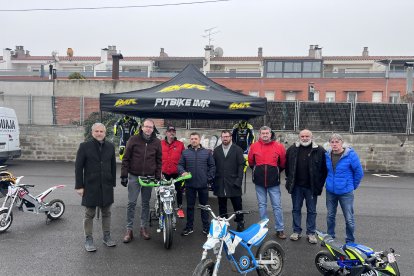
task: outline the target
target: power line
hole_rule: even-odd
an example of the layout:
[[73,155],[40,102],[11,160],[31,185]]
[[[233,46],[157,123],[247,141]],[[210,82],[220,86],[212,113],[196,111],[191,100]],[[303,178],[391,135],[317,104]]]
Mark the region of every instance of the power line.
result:
[[90,10],[113,9],[117,9],[140,8],[158,7],[173,6],[188,5],[201,4],[205,4],[210,3],[221,2],[232,1],[230,0],[211,0],[207,1],[203,1],[183,2],[179,3],[161,4],[140,5],[126,6],[114,6],[92,7],[87,7],[65,8],[45,8],[23,9],[16,9],[4,10],[0,10],[0,12],[22,12],[45,11],[61,11],[84,10]]

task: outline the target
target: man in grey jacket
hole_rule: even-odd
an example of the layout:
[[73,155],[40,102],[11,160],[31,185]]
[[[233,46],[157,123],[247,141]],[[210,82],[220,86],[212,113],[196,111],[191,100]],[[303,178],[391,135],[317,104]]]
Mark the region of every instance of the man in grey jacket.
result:
[[[215,164],[210,150],[203,148],[200,143],[200,134],[196,132],[190,133],[190,145],[188,149],[184,150],[178,165],[178,171],[179,175],[185,175],[189,173],[192,173],[192,178],[185,182],[187,206],[187,221],[186,226],[182,233],[183,236],[187,236],[193,232],[194,208],[197,195],[198,194],[200,204],[204,205],[208,204],[208,184],[213,181],[215,173]],[[209,219],[207,211],[201,210],[201,216],[203,227],[203,233],[207,234],[209,230]]]

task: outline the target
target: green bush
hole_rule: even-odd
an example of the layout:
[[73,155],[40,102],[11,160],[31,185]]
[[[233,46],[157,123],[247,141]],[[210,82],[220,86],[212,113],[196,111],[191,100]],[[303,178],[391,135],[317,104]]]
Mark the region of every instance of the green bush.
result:
[[68,79],[82,79],[82,80],[87,78],[84,77],[86,76],[84,76],[78,72],[75,72],[71,73],[68,77]]

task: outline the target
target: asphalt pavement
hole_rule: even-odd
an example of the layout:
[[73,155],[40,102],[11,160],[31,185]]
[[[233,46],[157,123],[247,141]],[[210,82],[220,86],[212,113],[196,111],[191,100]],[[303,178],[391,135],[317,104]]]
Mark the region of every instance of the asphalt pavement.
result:
[[[115,190],[115,202],[112,209],[112,235],[118,245],[114,248],[107,248],[102,244],[101,221],[96,219],[94,227],[94,238],[98,250],[94,253],[87,253],[83,247],[84,240],[82,223],[84,210],[80,205],[80,199],[74,191],[74,164],[63,162],[42,162],[14,160],[9,162],[9,169],[17,176],[24,175],[23,183],[37,185],[30,190],[35,195],[54,185],[61,184],[68,185],[63,189],[58,189],[50,195],[48,199],[59,198],[65,202],[66,210],[61,219],[47,224],[45,214],[35,215],[14,210],[14,221],[7,232],[0,234],[0,275],[182,275],[191,275],[201,257],[202,245],[206,239],[202,232],[199,210],[195,215],[195,232],[189,236],[183,237],[179,234],[185,225],[185,220],[179,220],[171,249],[167,250],[163,247],[162,234],[156,232],[155,226],[150,228],[152,239],[147,241],[139,238],[138,231],[139,222],[134,227],[135,240],[129,244],[122,243],[125,227],[126,217],[127,189],[118,184]],[[397,174],[398,177],[376,177],[367,171],[360,188],[355,192],[356,240],[378,251],[393,247],[400,256],[397,259],[402,275],[414,275],[414,244],[413,239],[414,219],[414,175]],[[271,218],[268,239],[276,239],[285,251],[286,257],[285,267],[283,275],[320,275],[314,265],[314,258],[321,245],[310,245],[305,238],[295,242],[288,240],[279,240],[275,238],[274,223]],[[259,220],[253,183],[248,173],[247,182],[247,191],[243,198],[244,209],[253,210],[252,214],[246,216],[246,226]],[[285,225],[285,231],[288,236],[292,233],[291,224],[291,201],[290,196],[282,185],[282,201]],[[319,230],[326,231],[326,219],[325,192],[318,199],[318,210],[317,225]],[[338,207],[337,226],[337,238],[344,240],[345,227],[342,213]],[[219,275],[238,275],[230,269],[230,264],[223,257]],[[214,210],[218,211],[216,198],[211,194],[210,202]],[[305,208],[303,208],[302,226],[305,226]]]

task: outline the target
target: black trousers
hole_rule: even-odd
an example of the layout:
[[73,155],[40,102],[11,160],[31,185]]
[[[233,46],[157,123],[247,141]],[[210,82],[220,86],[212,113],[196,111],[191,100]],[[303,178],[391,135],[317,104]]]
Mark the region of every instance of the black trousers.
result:
[[[196,188],[186,187],[187,212],[187,221],[186,228],[188,228],[193,229],[194,215],[195,204],[197,195],[198,194],[199,203],[202,205],[207,205],[208,203],[208,188]],[[201,216],[203,227],[203,229],[209,229],[210,222],[209,221],[209,215],[207,211],[203,210],[201,210]]]
[[[182,182],[176,182],[175,185],[176,194],[177,198],[177,203],[178,207],[181,207],[183,200],[183,193]],[[167,180],[174,179],[178,177],[178,174],[164,174],[164,175]]]
[[[227,199],[229,199],[231,200],[234,211],[237,211],[242,210],[242,200],[241,196],[237,196],[235,197],[218,197],[219,213],[222,218],[224,215],[227,217],[229,216],[225,215],[227,213]],[[237,214],[235,220],[235,222],[241,222],[245,219],[244,218],[243,214]]]

